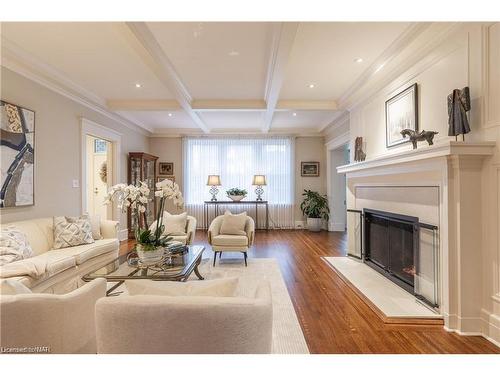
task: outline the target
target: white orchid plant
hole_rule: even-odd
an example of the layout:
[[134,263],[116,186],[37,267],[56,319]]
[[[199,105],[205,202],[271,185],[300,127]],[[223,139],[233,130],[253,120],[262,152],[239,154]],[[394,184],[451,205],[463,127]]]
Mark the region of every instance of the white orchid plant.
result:
[[[118,207],[124,212],[128,209],[132,209],[132,214],[138,218],[138,223],[135,234],[136,239],[138,244],[142,245],[142,250],[149,251],[154,250],[158,247],[164,247],[173,239],[167,235],[164,235],[163,214],[165,203],[169,199],[173,201],[177,208],[182,208],[184,205],[184,201],[178,185],[170,180],[166,179],[156,184],[155,197],[159,197],[159,208],[156,220],[156,226],[153,231],[148,227],[146,211],[147,206],[151,200],[149,199],[150,191],[148,185],[144,182],[139,182],[139,186],[122,184],[115,185],[110,188],[104,202],[106,204],[110,204],[114,201],[117,201]],[[140,226],[144,223],[144,227]]]

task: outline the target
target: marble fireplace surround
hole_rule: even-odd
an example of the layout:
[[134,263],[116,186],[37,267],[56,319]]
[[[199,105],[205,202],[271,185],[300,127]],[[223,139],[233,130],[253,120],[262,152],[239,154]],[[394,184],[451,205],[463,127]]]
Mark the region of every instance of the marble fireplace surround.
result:
[[[481,334],[481,291],[482,285],[481,258],[482,224],[483,216],[481,212],[481,177],[483,162],[494,153],[495,142],[465,142],[446,141],[430,146],[421,146],[416,150],[395,151],[366,161],[337,167],[337,172],[347,174],[347,209],[360,209],[369,208],[419,217],[422,222],[437,225],[439,229],[439,313],[443,316],[445,329],[465,334]],[[357,244],[353,226],[348,220],[348,244],[350,252],[354,252]]]

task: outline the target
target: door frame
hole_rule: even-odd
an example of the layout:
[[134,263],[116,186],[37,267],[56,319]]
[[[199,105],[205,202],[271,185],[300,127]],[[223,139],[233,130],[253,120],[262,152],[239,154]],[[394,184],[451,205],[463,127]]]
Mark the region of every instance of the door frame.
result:
[[[332,151],[333,151],[350,144],[350,133],[351,132],[347,131],[325,144],[326,151],[327,169],[327,194],[329,202],[329,207],[331,212],[333,212],[332,201],[333,191],[333,187],[332,178],[335,176],[332,172]],[[336,223],[332,222],[331,217],[328,223],[328,231],[344,231],[344,228],[337,227]]]
[[[87,191],[88,187],[87,174],[87,136],[91,136],[105,140],[112,144],[112,185],[118,184],[121,180],[119,157],[121,154],[121,140],[122,134],[85,118],[80,117],[81,143],[81,215],[87,210]],[[120,211],[116,204],[114,203],[112,213],[112,220],[120,221],[121,216]]]

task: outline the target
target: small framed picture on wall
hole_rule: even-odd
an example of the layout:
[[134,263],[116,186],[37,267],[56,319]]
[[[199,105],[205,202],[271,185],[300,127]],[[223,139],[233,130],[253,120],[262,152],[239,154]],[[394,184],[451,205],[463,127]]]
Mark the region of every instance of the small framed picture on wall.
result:
[[301,176],[304,177],[319,177],[320,169],[320,163],[318,162],[301,162]]
[[160,162],[159,165],[159,174],[162,175],[173,175],[174,173],[174,163],[172,162]]

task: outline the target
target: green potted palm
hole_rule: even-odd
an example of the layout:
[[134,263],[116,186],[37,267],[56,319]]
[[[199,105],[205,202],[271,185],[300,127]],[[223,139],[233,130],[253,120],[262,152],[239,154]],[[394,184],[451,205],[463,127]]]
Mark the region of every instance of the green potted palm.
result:
[[307,226],[308,230],[316,232],[320,231],[322,226],[322,219],[328,222],[329,218],[329,213],[328,200],[326,195],[322,195],[317,192],[305,189],[302,195],[304,198],[300,206],[303,215],[307,217]]

